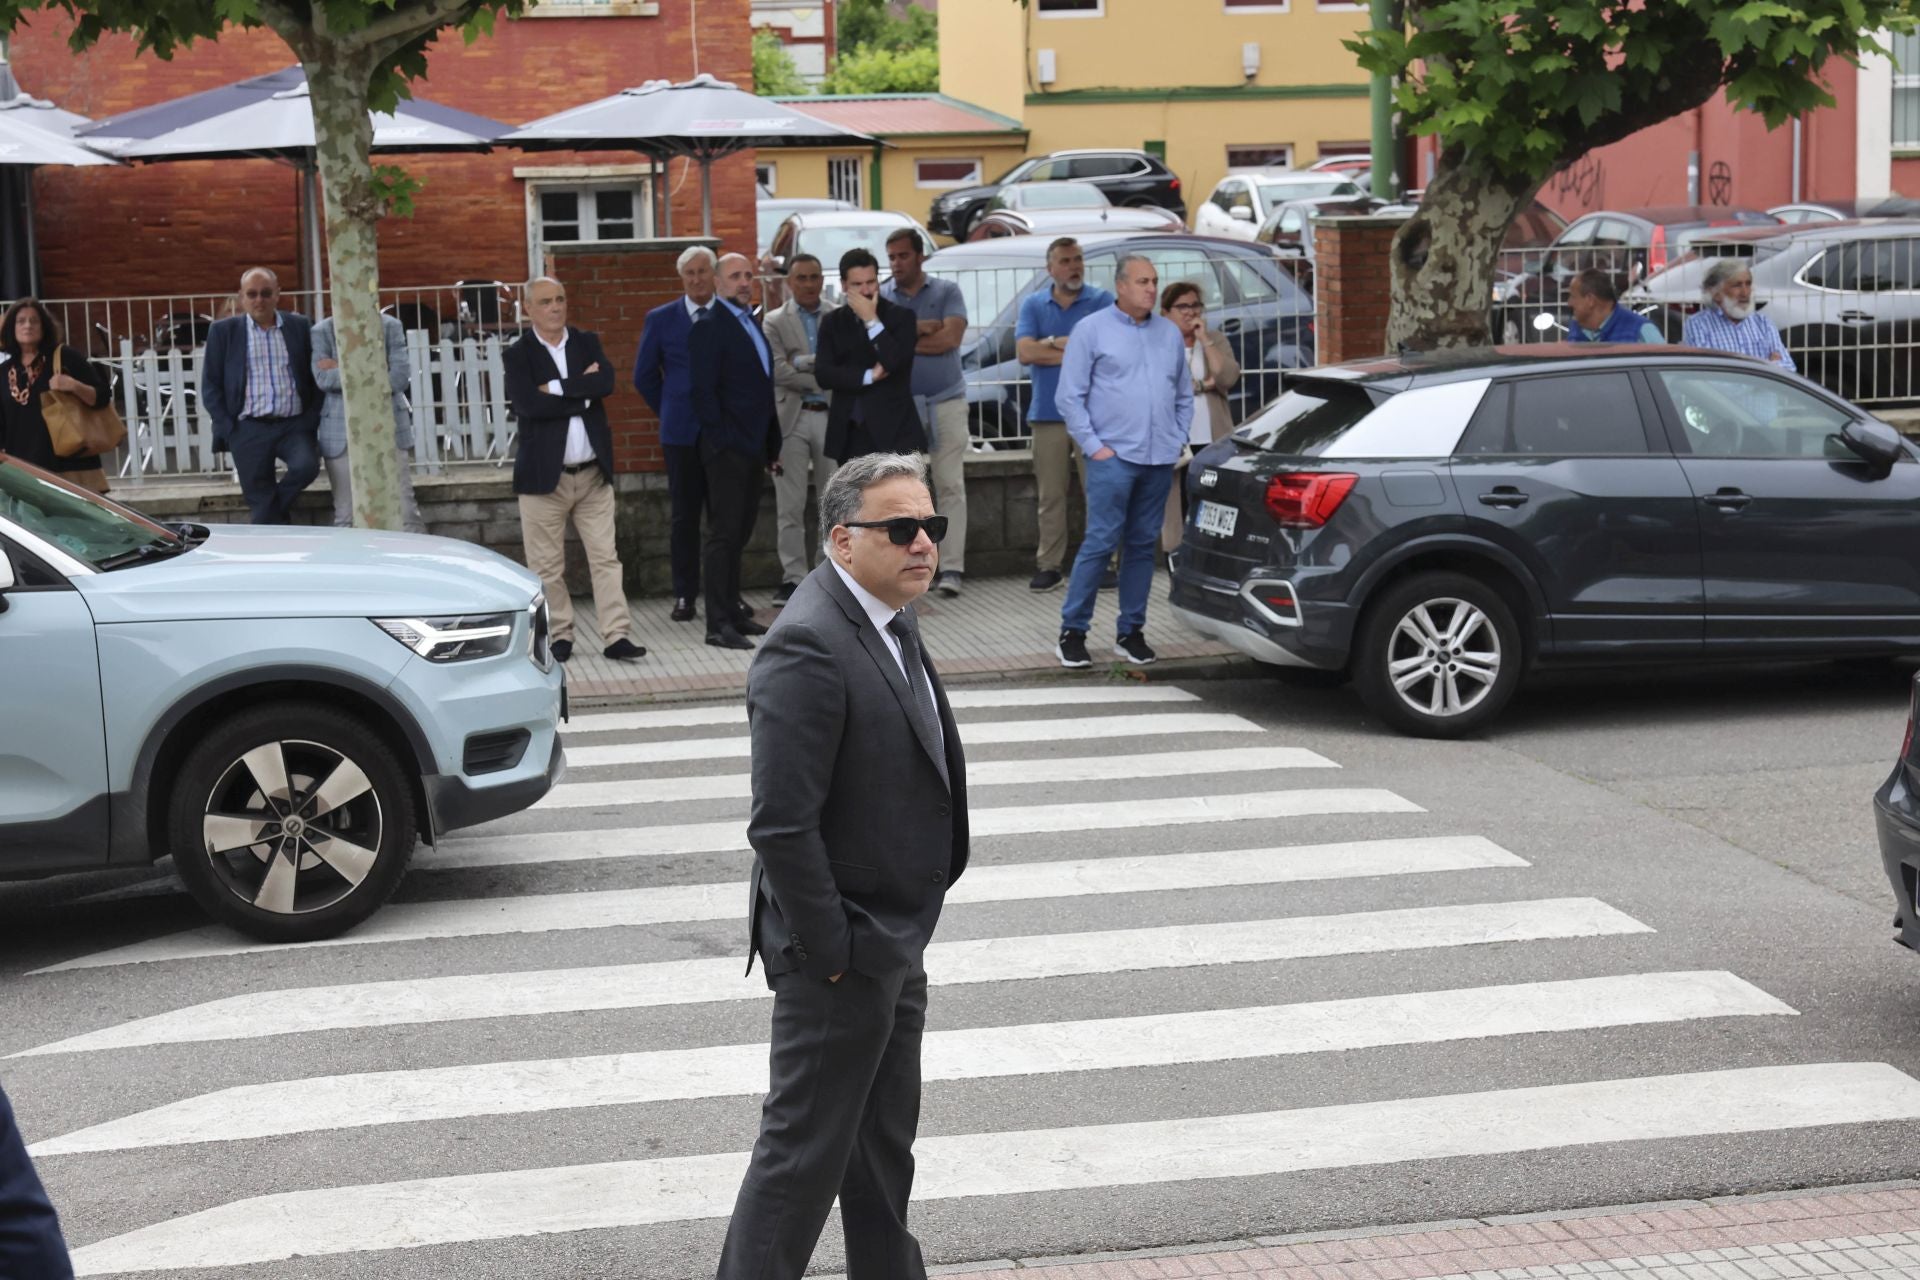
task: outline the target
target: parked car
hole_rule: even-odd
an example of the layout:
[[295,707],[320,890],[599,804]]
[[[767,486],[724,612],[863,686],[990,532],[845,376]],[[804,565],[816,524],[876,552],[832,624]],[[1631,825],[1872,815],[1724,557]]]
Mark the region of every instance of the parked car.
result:
[[[1290,279],[1270,253],[1253,245],[1191,234],[1107,233],[1081,237],[1089,284],[1111,290],[1120,255],[1140,252],[1154,261],[1163,284],[1191,278],[1200,284],[1209,324],[1226,335],[1245,371],[1228,400],[1237,422],[1278,394],[1280,371],[1313,364],[1313,299]],[[1044,267],[1049,238],[1034,235],[958,245],[940,250],[928,260],[927,271],[955,281],[966,300],[970,325],[961,348],[974,439],[1022,448],[1027,434],[1023,425],[1031,392],[1016,354],[1017,307],[1029,293],[1051,284]]]
[[1898,196],[1830,201],[1804,201],[1774,207],[1766,211],[1786,224],[1820,223],[1879,217],[1911,218],[1920,217],[1920,201]]
[[1344,174],[1327,171],[1272,170],[1256,173],[1228,175],[1217,184],[1207,201],[1198,207],[1193,221],[1196,232],[1253,242],[1258,229],[1276,207],[1289,201],[1339,196],[1358,197],[1366,194]]
[[377,531],[231,525],[167,527],[0,454],[0,660],[12,674],[0,691],[0,879],[141,865],[167,855],[198,904],[219,921],[268,941],[328,938],[367,918],[395,891],[417,842],[526,809],[548,792],[565,767],[557,728],[566,711],[563,675],[547,647],[547,611],[538,577],[494,552],[450,539]]
[[1920,396],[1914,365],[1920,353],[1920,221],[1843,221],[1738,231],[1694,241],[1697,253],[1648,278],[1622,296],[1624,302],[1661,323],[1670,341],[1679,341],[1685,318],[1702,305],[1701,280],[1715,258],[1730,253],[1746,258],[1754,279],[1754,300],[1779,332],[1803,374],[1848,399],[1906,399]]
[[1920,950],[1920,742],[1916,742],[1916,715],[1920,713],[1920,675],[1916,675],[1909,697],[1909,711],[1905,731],[1891,775],[1874,794],[1873,807],[1881,856],[1894,898],[1894,941],[1911,950]]
[[854,210],[859,207],[845,200],[814,198],[782,198],[762,197],[756,205],[757,241],[759,254],[765,255],[769,252],[776,232],[787,217],[794,213],[836,210]]
[[1190,467],[1191,515],[1172,563],[1171,605],[1185,624],[1256,658],[1317,681],[1348,675],[1379,719],[1407,734],[1445,737],[1474,732],[1496,718],[1528,669],[1566,663],[1852,656],[1920,652],[1920,545],[1906,535],[1920,500],[1920,455],[1895,430],[1815,386],[1745,357],[1684,349],[1541,345],[1379,358],[1288,375],[1276,404],[1196,457]]
[[843,254],[855,248],[864,248],[875,254],[882,282],[891,276],[885,244],[888,235],[903,227],[918,231],[924,245],[930,249],[933,243],[926,229],[906,214],[893,211],[825,210],[791,213],[777,229],[764,262],[768,275],[763,281],[764,305],[768,311],[784,302],[784,288],[776,277],[784,275],[793,257],[804,252],[820,259],[826,279],[825,295],[831,300],[840,297],[838,263]]
[[1065,235],[1079,236],[1121,231],[1143,231],[1182,235],[1187,229],[1185,223],[1169,211],[1157,208],[1124,209],[1104,207],[1096,209],[993,210],[978,219],[967,236],[968,243],[1022,235],[1037,235],[1052,239]]
[[1255,233],[1254,242],[1270,246],[1279,257],[1312,263],[1314,254],[1311,219],[1316,214],[1363,216],[1379,212],[1388,207],[1387,202],[1365,195],[1340,195],[1305,199],[1289,200],[1275,206]]
[[1125,207],[1157,206],[1171,210],[1183,220],[1187,214],[1179,179],[1158,156],[1146,151],[1110,149],[1063,150],[1022,160],[991,183],[945,191],[933,201],[927,225],[931,230],[961,241],[1001,186],[1017,183],[1069,181],[1093,183],[1106,193],[1113,205]]
[[987,211],[1006,210],[1026,211],[1035,210],[1070,210],[1083,211],[1113,208],[1113,204],[1104,191],[1091,183],[1065,181],[1051,182],[1014,183],[1003,186],[987,204]]

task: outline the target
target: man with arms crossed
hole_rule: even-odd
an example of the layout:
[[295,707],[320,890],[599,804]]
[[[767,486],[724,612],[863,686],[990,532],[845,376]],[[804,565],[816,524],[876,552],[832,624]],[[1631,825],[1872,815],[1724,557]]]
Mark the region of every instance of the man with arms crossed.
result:
[[836,1194],[842,1211],[848,1280],[925,1280],[921,1249],[906,1224],[921,1087],[920,1052],[928,989],[923,957],[947,891],[968,863],[968,827],[963,751],[946,695],[922,648],[911,604],[932,582],[945,521],[935,513],[920,458],[866,453],[836,470],[821,497],[821,527],[830,556],[798,589],[763,643],[748,677],[753,799],[748,835],[755,854],[749,923],[750,958],[760,956],[773,997],[769,1086],[759,1136],[734,1210],[717,1273],[720,1280],[800,1280]]
[[809,572],[805,519],[809,484],[822,491],[834,467],[825,450],[829,401],[814,376],[821,322],[831,308],[821,301],[824,284],[823,265],[813,254],[799,254],[789,263],[785,278],[790,301],[766,316],[765,336],[772,347],[776,403],[782,438],[779,473],[776,480],[777,547],[784,580],[772,599],[775,607],[783,606]]

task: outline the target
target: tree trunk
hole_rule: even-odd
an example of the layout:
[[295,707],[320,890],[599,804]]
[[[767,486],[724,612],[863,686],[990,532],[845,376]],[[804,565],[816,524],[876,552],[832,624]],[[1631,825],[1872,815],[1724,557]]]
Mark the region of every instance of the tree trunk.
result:
[[315,57],[311,49],[303,59],[314,119],[319,172],[325,205],[332,306],[346,413],[355,526],[399,530],[401,521],[394,416],[378,296],[377,222],[384,206],[374,192],[370,152],[372,132],[367,103],[373,62],[367,53]]
[[1387,350],[1423,350],[1488,344],[1493,338],[1490,326],[1492,294],[1500,244],[1513,218],[1529,203],[1542,184],[1505,185],[1462,166],[1443,152],[1433,181],[1426,189],[1418,211],[1396,234],[1391,251],[1391,302],[1387,333]]

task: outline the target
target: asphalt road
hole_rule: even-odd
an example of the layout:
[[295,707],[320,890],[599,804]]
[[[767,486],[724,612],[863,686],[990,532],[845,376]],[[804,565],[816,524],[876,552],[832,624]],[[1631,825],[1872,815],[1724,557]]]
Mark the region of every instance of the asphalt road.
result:
[[[1485,740],[1443,744],[1390,737],[1368,722],[1350,691],[1297,691],[1263,678],[1150,685],[1196,701],[970,707],[960,712],[988,828],[941,926],[929,1031],[958,1040],[926,1092],[915,1225],[933,1262],[1032,1256],[1911,1176],[1920,1103],[1920,958],[1895,948],[1867,803],[1900,743],[1907,671],[1783,668],[1566,676],[1534,685]],[[611,787],[491,825],[428,854],[376,925],[384,941],[236,955],[163,880],[121,874],[0,887],[0,1071],[64,1216],[86,1275],[145,1269],[192,1277],[677,1277],[710,1274],[735,1169],[756,1128],[753,1089],[693,1086],[682,1050],[743,1046],[730,1064],[750,1068],[766,1031],[764,988],[736,981],[741,928],[730,892],[749,864],[726,827],[745,811],[738,798],[664,799],[677,780],[739,773],[737,754],[678,760],[678,743],[739,738],[743,725],[578,731],[569,744],[601,753],[567,783]],[[1168,759],[1200,752],[1296,751],[1259,770],[1168,777]],[[1076,1061],[1023,1057],[1008,1029],[1088,1023]],[[640,892],[718,882],[722,906]],[[1145,757],[1089,780],[1053,761]],[[416,980],[492,974],[458,993]],[[815,1264],[833,1271],[840,1255],[831,1223]]]

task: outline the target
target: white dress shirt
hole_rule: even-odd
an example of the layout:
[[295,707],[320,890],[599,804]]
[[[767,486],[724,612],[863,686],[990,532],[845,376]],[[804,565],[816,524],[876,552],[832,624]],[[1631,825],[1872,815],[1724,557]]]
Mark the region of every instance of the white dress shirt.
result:
[[[899,610],[892,608],[866,590],[835,560],[829,558],[829,562],[853,595],[877,631],[910,687],[913,679],[908,673],[898,639],[887,627]],[[944,730],[936,716],[935,725],[944,751]],[[931,693],[930,680],[923,668],[921,675]],[[870,530],[871,533],[882,533],[882,530]]]
[[[595,454],[582,417],[576,414],[569,419],[567,441],[563,457],[563,466],[574,466],[594,461]],[[564,333],[558,345],[549,343],[535,330],[535,336],[548,351],[562,379],[570,376],[566,356],[568,336]],[[560,378],[548,381],[545,390],[556,396],[564,395]]]

